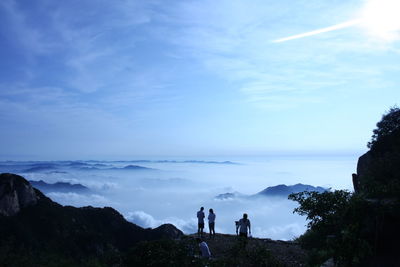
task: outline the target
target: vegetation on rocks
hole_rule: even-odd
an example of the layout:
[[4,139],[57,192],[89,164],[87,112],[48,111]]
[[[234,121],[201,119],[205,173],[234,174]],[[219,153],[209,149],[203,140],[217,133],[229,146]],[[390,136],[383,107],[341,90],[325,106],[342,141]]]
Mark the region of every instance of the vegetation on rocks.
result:
[[372,140],[368,144],[370,150],[359,159],[357,170],[358,174],[353,174],[353,181],[356,193],[341,190],[320,193],[314,192],[303,192],[289,195],[289,199],[297,201],[300,205],[293,211],[302,215],[306,215],[309,222],[307,232],[298,239],[302,246],[309,251],[308,264],[312,266],[319,266],[328,259],[332,258],[337,266],[395,266],[400,260],[396,249],[400,234],[398,226],[400,222],[400,109],[392,108],[377,124],[377,128],[373,132]]

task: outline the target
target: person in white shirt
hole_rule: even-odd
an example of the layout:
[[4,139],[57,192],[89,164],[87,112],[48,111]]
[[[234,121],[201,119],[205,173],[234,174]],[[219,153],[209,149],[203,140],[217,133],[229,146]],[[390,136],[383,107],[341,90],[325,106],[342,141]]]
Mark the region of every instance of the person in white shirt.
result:
[[197,212],[198,224],[198,236],[201,237],[203,236],[204,224],[204,220],[205,216],[204,211],[204,207],[201,207],[199,211]]
[[241,218],[236,225],[236,232],[237,234],[239,229],[239,236],[241,236],[247,238],[249,233],[250,236],[251,234],[251,226],[249,218],[248,220],[248,215],[245,213],[244,212],[242,220]]
[[214,209],[209,209],[208,222],[209,224],[210,238],[215,237],[215,220],[216,216],[213,210]]
[[207,243],[199,238],[197,238],[197,242],[198,241],[201,254],[202,257],[205,258],[210,259],[211,257],[211,253],[207,244]]

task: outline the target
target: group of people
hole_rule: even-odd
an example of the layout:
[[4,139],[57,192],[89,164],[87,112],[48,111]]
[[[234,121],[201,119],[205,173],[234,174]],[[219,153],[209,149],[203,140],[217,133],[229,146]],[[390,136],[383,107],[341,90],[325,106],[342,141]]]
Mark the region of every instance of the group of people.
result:
[[[204,220],[205,218],[204,207],[201,207],[197,213],[198,223],[198,237],[197,239],[201,253],[202,257],[206,258],[210,258],[211,254],[209,249],[207,243],[202,239],[204,231],[204,224],[205,226]],[[241,237],[246,238],[250,235],[251,237],[251,226],[249,218],[248,220],[248,216],[245,212],[242,217],[239,221],[235,221],[236,230],[236,234]],[[216,215],[211,207],[208,215],[208,224],[209,228],[210,238],[215,238],[215,225]]]
[[[251,233],[251,226],[249,218],[248,220],[248,216],[245,212],[242,217],[239,221],[235,221],[236,230],[236,234],[240,236],[247,237],[252,234]],[[204,211],[204,207],[201,207],[199,211],[197,212],[198,224],[198,237],[203,237],[205,222],[204,224],[205,215]],[[215,223],[216,215],[211,207],[209,210],[208,218],[208,222],[210,238],[215,237]]]
[[[198,235],[199,237],[203,237],[204,225],[205,225],[204,220],[205,216],[204,211],[204,207],[201,207],[199,211],[197,212],[198,224]],[[208,221],[210,236],[210,238],[215,237],[215,222],[216,216],[213,210],[214,209],[209,209]]]

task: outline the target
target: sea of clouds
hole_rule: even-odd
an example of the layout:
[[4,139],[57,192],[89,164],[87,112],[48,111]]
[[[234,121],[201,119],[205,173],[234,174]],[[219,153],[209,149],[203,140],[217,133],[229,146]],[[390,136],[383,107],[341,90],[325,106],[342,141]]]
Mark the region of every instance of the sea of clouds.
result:
[[[13,162],[0,162],[0,172],[15,172],[30,180],[38,181],[42,180],[48,183],[63,182],[74,184],[80,183],[90,189],[85,192],[48,192],[46,196],[63,205],[104,207],[110,206],[121,212],[127,220],[146,228],[154,228],[165,223],[171,223],[186,233],[193,233],[197,231],[197,222],[196,213],[202,205],[208,215],[208,209],[213,208],[216,214],[216,231],[222,233],[235,234],[235,221],[242,217],[243,213],[247,213],[251,222],[253,236],[285,240],[293,239],[305,231],[306,219],[292,212],[298,204],[283,197],[247,197],[255,194],[270,186],[281,184],[290,185],[300,183],[337,189],[351,189],[351,173],[355,171],[356,157],[329,157],[324,158],[298,157],[281,157],[277,158],[236,159],[228,162],[224,159],[202,160],[152,160],[106,161]],[[215,197],[226,192],[237,192],[244,196],[224,199]],[[126,168],[126,166],[138,166],[147,168]]]

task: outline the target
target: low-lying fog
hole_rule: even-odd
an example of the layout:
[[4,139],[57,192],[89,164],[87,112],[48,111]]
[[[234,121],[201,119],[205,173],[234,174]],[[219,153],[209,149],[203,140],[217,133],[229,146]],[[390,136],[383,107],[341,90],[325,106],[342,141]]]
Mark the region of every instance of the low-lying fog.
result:
[[[235,234],[234,221],[240,219],[243,213],[248,213],[252,226],[252,236],[288,240],[305,232],[306,219],[291,212],[298,204],[283,197],[267,197],[249,198],[245,196],[255,194],[270,186],[281,184],[291,185],[300,183],[337,189],[352,189],[351,175],[356,165],[356,157],[327,157],[323,158],[281,157],[282,158],[238,159],[227,162],[223,159],[208,161],[92,161],[44,162],[0,162],[0,172],[15,172],[30,180],[42,180],[48,183],[65,182],[84,185],[90,189],[86,192],[48,192],[46,196],[63,205],[84,206],[89,205],[98,207],[111,206],[123,214],[125,218],[143,227],[156,227],[164,223],[172,223],[186,233],[193,233],[197,231],[196,212],[204,205],[207,217],[209,208],[213,208],[216,214],[216,232]],[[220,199],[215,196],[229,192],[237,192],[245,195],[244,197]],[[146,167],[150,169],[139,168],[134,166]]]

